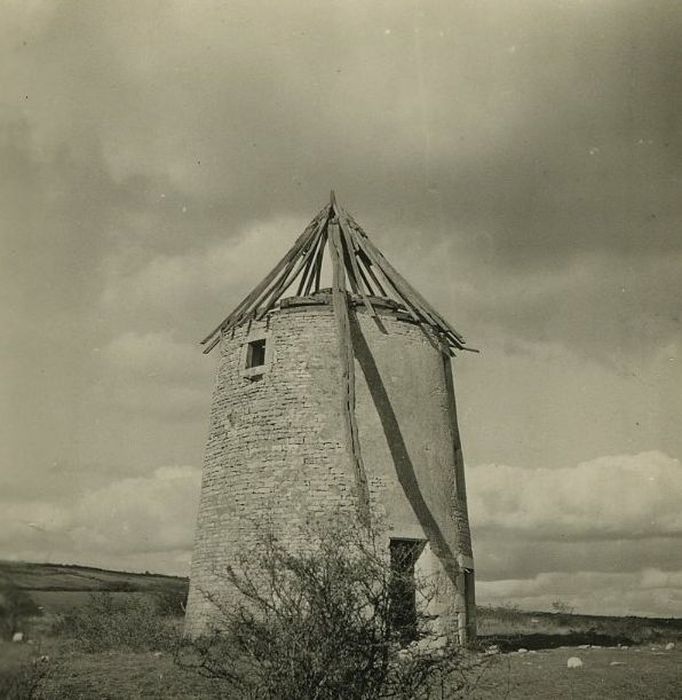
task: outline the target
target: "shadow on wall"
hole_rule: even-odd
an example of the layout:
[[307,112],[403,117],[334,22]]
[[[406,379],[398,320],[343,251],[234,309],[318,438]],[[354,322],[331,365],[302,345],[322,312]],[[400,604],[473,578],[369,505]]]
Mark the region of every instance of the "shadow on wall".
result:
[[432,550],[444,566],[447,576],[456,587],[459,571],[455,556],[442,533],[421,492],[412,461],[410,457],[396,416],[377,366],[354,313],[349,314],[351,337],[354,353],[364,374],[371,396],[379,417],[396,470],[399,482],[431,545]]

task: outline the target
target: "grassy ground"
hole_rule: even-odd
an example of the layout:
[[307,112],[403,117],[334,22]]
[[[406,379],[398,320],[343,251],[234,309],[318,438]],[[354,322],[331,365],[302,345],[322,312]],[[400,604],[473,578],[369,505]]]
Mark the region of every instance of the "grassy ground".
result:
[[[74,608],[80,607],[88,602],[92,593],[91,591],[39,591],[30,591],[31,596],[38,606],[42,608],[46,614],[62,614]],[[107,594],[114,599],[122,602],[151,596],[149,592],[112,592]]]
[[72,591],[76,592],[91,591],[159,591],[186,590],[188,583],[186,578],[153,574],[144,574],[106,570],[97,568],[73,565],[45,564],[5,561],[0,561],[0,581],[8,581],[25,590],[38,591]]
[[[535,652],[502,654],[491,658],[468,697],[472,700],[491,700],[495,699],[520,700],[528,698],[549,699],[604,699],[633,700],[638,698],[679,700],[682,696],[682,650],[665,651],[661,646],[643,646],[626,649],[554,649]],[[53,699],[100,698],[108,700],[120,700],[138,698],[197,698],[209,700],[234,697],[219,683],[178,668],[169,654],[115,652],[95,654],[66,652],[51,659],[46,676],[41,683],[38,697]],[[583,661],[583,668],[568,669],[566,663],[571,656],[578,656]],[[22,659],[12,649],[14,664]],[[0,647],[0,654],[8,651]]]
[[[478,618],[482,649],[495,643],[502,653],[486,656],[485,670],[466,697],[473,700],[537,698],[543,700],[557,698],[682,699],[682,621],[573,615],[568,613],[526,613],[510,607],[480,608]],[[176,666],[171,652],[151,650],[136,653],[120,649],[95,653],[79,652],[71,639],[50,634],[51,624],[71,608],[87,605],[93,591],[104,591],[118,602],[148,600],[152,594],[185,590],[187,580],[74,567],[0,564],[0,576],[11,574],[14,581],[27,589],[46,613],[26,628],[30,644],[0,643],[0,698],[88,699],[169,698],[229,698],[235,696],[222,684]],[[40,677],[37,693],[29,697],[16,683],[13,691],[7,683],[20,668],[26,669],[25,677]],[[584,665],[576,670],[566,667],[569,657],[579,657]],[[168,623],[179,629],[181,618],[170,619]],[[668,642],[675,642],[675,647],[666,649]]]
[[[489,700],[501,698],[519,700],[528,698],[549,699],[557,698],[576,699],[605,699],[632,700],[642,698],[657,700],[682,698],[682,654],[679,650],[665,651],[661,646],[623,649],[594,649],[560,648],[520,654],[516,653],[499,655],[486,670],[473,693],[469,697],[473,700]],[[581,668],[568,669],[567,659],[578,656],[584,664]]]

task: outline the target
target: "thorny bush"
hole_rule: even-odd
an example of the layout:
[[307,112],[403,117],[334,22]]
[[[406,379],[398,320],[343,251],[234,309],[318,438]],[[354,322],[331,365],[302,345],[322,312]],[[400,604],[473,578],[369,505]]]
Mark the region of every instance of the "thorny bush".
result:
[[421,600],[410,622],[412,644],[405,644],[404,615],[395,609],[396,571],[391,569],[380,534],[347,523],[335,529],[311,528],[304,548],[292,552],[270,533],[263,535],[250,561],[243,560],[224,571],[225,584],[239,591],[241,603],[225,603],[217,596],[205,594],[215,608],[217,619],[214,634],[185,643],[178,654],[178,662],[207,676],[227,680],[236,696],[247,698],[293,699],[386,698],[425,698],[454,697],[466,687],[477,661],[441,638],[435,640],[425,608],[436,587],[418,581],[414,592]]

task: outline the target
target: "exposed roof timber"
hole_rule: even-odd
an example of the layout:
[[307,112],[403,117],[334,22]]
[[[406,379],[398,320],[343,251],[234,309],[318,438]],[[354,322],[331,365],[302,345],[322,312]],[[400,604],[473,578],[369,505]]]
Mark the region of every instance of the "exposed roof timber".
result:
[[413,321],[435,332],[450,350],[475,350],[465,347],[465,340],[397,271],[374,245],[355,219],[338,204],[332,190],[329,202],[313,219],[286,254],[254,290],[241,301],[237,306],[201,343],[206,346],[203,353],[209,353],[218,343],[222,334],[253,318],[263,318],[278,302],[289,288],[298,280],[297,295],[320,291],[320,280],[324,255],[332,255],[330,229],[333,221],[337,243],[335,251],[338,255],[344,290],[346,279],[354,295],[358,296],[369,314],[379,322],[379,318],[371,300],[377,294],[398,302]]
[[[361,522],[368,527],[370,522],[370,501],[369,490],[359,438],[355,409],[356,400],[355,389],[355,370],[354,355],[349,316],[348,297],[345,284],[346,276],[352,280],[346,259],[342,233],[338,218],[334,216],[328,223],[329,249],[332,265],[332,305],[337,326],[343,399],[342,406],[346,431],[346,447],[354,471],[358,514]],[[332,192],[332,205],[335,197]]]
[[311,222],[287,253],[253,291],[242,300],[230,315],[223,320],[216,328],[200,342],[204,345],[209,344],[203,353],[208,353],[219,341],[221,333],[239,324],[254,308],[254,304],[270,286],[278,281],[283,269],[300,253],[303,246],[313,231],[317,229],[319,223],[328,216],[330,205],[326,205]]

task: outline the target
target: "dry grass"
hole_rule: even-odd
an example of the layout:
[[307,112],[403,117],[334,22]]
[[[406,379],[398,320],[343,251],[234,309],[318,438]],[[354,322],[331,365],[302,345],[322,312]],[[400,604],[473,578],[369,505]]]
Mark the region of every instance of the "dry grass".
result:
[[[591,649],[561,648],[522,654],[506,654],[498,656],[481,679],[475,692],[470,696],[471,700],[490,700],[504,698],[508,700],[564,698],[628,700],[643,699],[679,699],[682,695],[682,652],[678,650],[666,651],[660,646],[644,646],[625,649]],[[583,668],[567,669],[566,661],[572,656],[578,656],[583,662]]]
[[[536,698],[665,699],[682,698],[682,620],[604,617],[556,613],[525,613],[509,605],[496,608],[480,608],[478,618],[483,647],[495,642],[505,651],[526,647],[529,653],[503,653],[489,658],[490,662],[468,699],[477,700]],[[238,697],[222,682],[204,678],[176,665],[170,652],[152,649],[135,653],[118,648],[92,653],[74,650],[73,640],[49,634],[49,623],[73,607],[82,607],[90,598],[90,591],[105,589],[123,581],[130,588],[136,580],[140,585],[138,592],[113,592],[108,594],[119,604],[150,599],[150,590],[177,591],[187,584],[180,579],[88,570],[73,571],[51,566],[43,570],[47,578],[31,594],[47,613],[29,628],[32,644],[0,643],[0,697],[15,698],[71,699],[186,698],[206,699]],[[31,661],[43,655],[51,657],[39,671],[42,676],[37,692],[32,695],[12,695],[5,684],[15,677],[21,685],[31,672]],[[579,669],[567,669],[566,662],[570,656],[579,656],[585,665]],[[12,570],[22,576],[37,576],[36,568],[21,569],[18,565]],[[632,640],[627,649],[607,647],[624,640]],[[601,643],[603,648],[578,649],[576,645]],[[76,590],[76,578],[88,586],[86,590]],[[677,641],[675,649],[665,650],[664,642]],[[36,583],[34,578],[24,578],[23,583]],[[0,575],[8,571],[0,566]],[[53,590],[61,585],[67,590]]]
[[188,583],[186,578],[153,574],[143,574],[114,571],[84,566],[0,561],[0,580],[4,579],[25,590],[41,591],[145,591],[186,590]]
[[184,698],[199,698],[209,700],[227,697],[224,684],[182,670],[174,663],[171,655],[150,653],[112,653],[89,654],[77,653],[58,659],[53,666],[50,675],[41,688],[41,698],[78,698],[116,700],[140,698]]
[[[469,695],[470,700],[577,698],[584,699],[679,699],[682,695],[682,650],[665,651],[661,646],[648,645],[626,649],[554,649],[525,654],[505,654],[495,657],[480,679],[474,692]],[[62,698],[66,700],[78,698],[117,700],[140,698],[194,698],[208,700],[237,697],[218,681],[206,679],[178,668],[169,654],[111,652],[95,654],[74,653],[54,654],[59,651],[53,646],[49,651],[52,657],[48,674],[41,684],[37,698]],[[27,658],[24,646],[21,654],[5,645],[0,650],[0,657],[10,650],[15,664]],[[565,666],[570,656],[579,656],[585,665],[572,671]],[[620,664],[612,667],[613,660]]]

